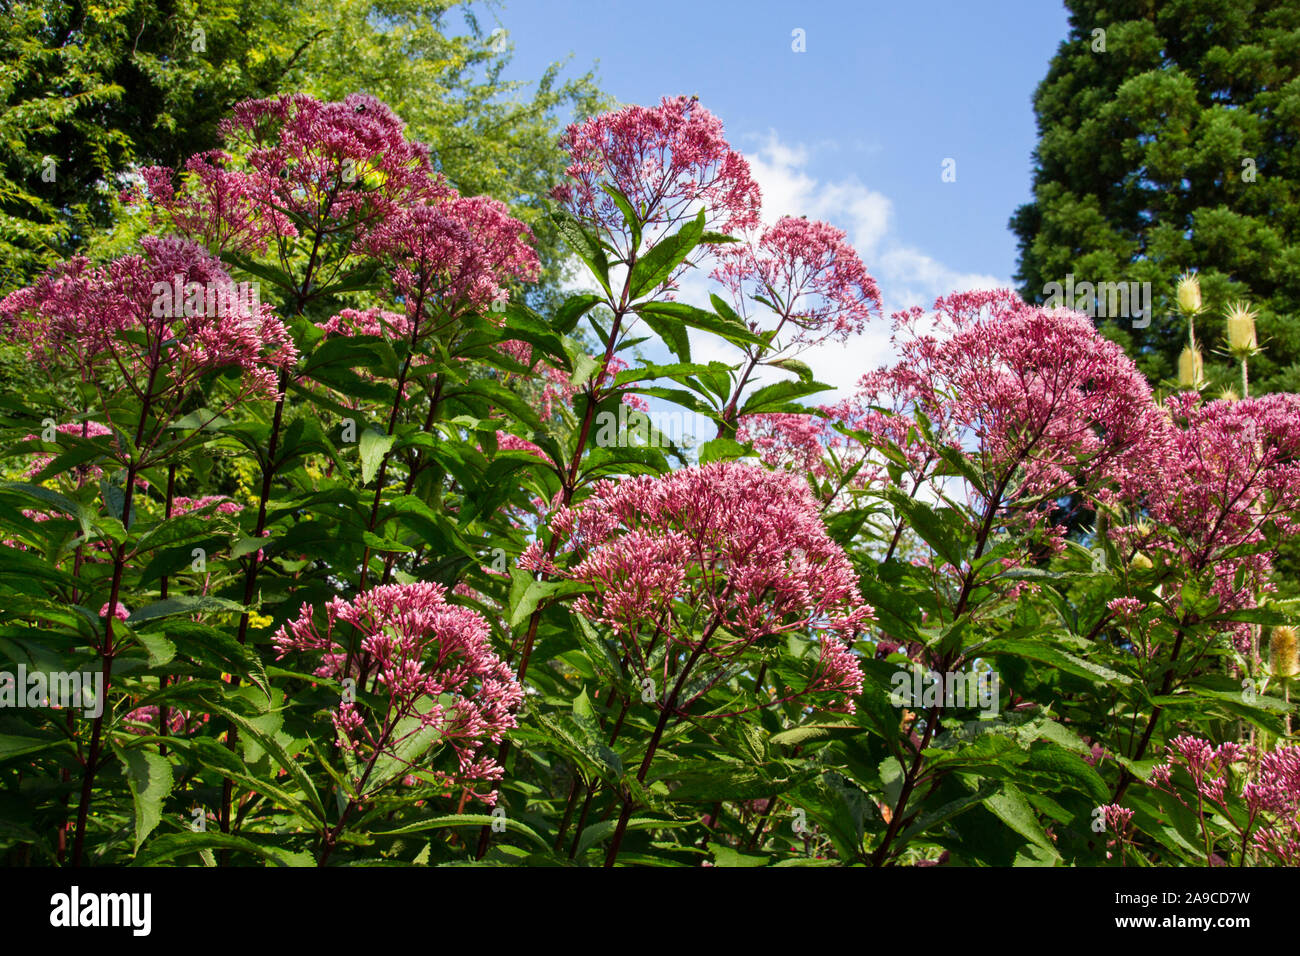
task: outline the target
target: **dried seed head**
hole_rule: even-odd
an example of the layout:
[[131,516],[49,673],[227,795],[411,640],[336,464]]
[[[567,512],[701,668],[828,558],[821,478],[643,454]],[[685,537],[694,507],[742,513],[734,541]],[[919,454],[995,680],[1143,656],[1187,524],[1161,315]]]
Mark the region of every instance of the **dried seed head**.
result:
[[1293,677],[1300,673],[1300,640],[1294,627],[1282,626],[1274,629],[1269,643],[1270,659],[1270,669],[1275,677]]
[[1249,307],[1248,303],[1238,301],[1230,307],[1226,315],[1226,335],[1230,352],[1239,357],[1251,354],[1257,347],[1257,341],[1255,321],[1258,313]]
[[1178,306],[1183,313],[1194,314],[1202,310],[1202,299],[1198,276],[1194,273],[1188,273],[1179,278],[1176,288],[1176,298]]

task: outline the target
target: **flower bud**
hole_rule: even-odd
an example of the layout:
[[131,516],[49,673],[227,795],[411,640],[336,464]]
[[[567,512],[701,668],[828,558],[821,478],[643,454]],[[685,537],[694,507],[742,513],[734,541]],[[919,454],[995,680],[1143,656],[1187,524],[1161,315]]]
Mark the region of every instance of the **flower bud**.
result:
[[1192,389],[1198,388],[1203,380],[1203,356],[1199,349],[1185,347],[1180,356],[1178,368],[1178,384],[1182,387]]
[[1226,335],[1230,352],[1237,356],[1250,355],[1257,347],[1255,320],[1257,313],[1244,302],[1237,302],[1232,305],[1226,315]]
[[1179,278],[1176,288],[1176,298],[1178,306],[1183,312],[1193,314],[1199,312],[1202,307],[1202,299],[1198,276],[1194,273],[1189,273]]
[[1270,671],[1274,676],[1290,678],[1300,674],[1300,640],[1294,627],[1282,626],[1274,629],[1269,643],[1270,659]]

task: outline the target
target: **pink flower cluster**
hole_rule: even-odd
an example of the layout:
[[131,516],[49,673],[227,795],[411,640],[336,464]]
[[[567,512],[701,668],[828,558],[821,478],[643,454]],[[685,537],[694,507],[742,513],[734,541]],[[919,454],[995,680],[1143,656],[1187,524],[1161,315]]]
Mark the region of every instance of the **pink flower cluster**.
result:
[[579,506],[559,509],[551,521],[551,532],[561,536],[574,561],[565,572],[544,561],[541,543],[532,544],[521,558],[521,567],[558,573],[591,586],[593,593],[578,598],[576,611],[609,627],[622,640],[634,664],[644,673],[653,645],[663,636],[670,652],[698,650],[702,641],[708,657],[720,666],[736,659],[757,640],[783,634],[810,634],[819,637],[821,656],[817,674],[805,690],[846,695],[838,705],[851,710],[863,677],[849,644],[873,613],[861,600],[854,568],[821,524],[817,503],[802,478],[738,462],[718,462],[657,477],[643,476],[599,483]]
[[236,369],[244,374],[244,397],[276,395],[278,369],[292,366],[298,357],[290,335],[269,305],[249,303],[238,291],[219,261],[192,241],[148,236],[140,239],[144,254],[124,256],[98,268],[80,257],[47,273],[33,286],[16,291],[0,302],[0,312],[9,338],[27,345],[32,359],[47,367],[75,366],[86,380],[102,385],[116,377],[120,384],[161,412],[177,408],[200,377],[215,370]]
[[174,173],[169,167],[151,166],[140,170],[142,188],[125,192],[122,198],[129,203],[147,202],[152,208],[152,222],[156,226],[166,221],[176,233],[214,251],[243,253],[264,250],[271,239],[278,237],[292,238],[298,233],[289,217],[266,201],[266,190],[259,187],[257,178],[234,166],[234,157],[221,149],[191,155],[184,167],[184,182],[179,190],[173,185]]
[[[442,322],[465,311],[485,309],[504,297],[508,281],[534,281],[540,272],[540,261],[532,245],[532,230],[510,215],[506,205],[490,197],[452,197],[429,204],[411,206],[391,215],[373,229],[366,244],[370,254],[392,261],[394,282],[406,304],[408,321],[420,327],[422,332],[432,332]],[[431,325],[422,316],[427,312],[435,316]]]
[[[1144,510],[1149,520],[1117,529],[1116,540],[1190,569],[1195,575],[1206,571],[1213,575],[1212,593],[1218,597],[1222,611],[1254,606],[1259,593],[1271,587],[1272,552],[1240,553],[1264,540],[1270,524],[1286,536],[1300,531],[1295,515],[1300,511],[1300,395],[1274,394],[1249,399],[1203,403],[1194,392],[1171,396],[1166,405],[1167,417],[1149,436],[1144,466],[1127,473],[1126,496]],[[1239,586],[1237,573],[1245,572]]]
[[[434,770],[433,777],[448,789],[501,779],[503,771],[492,756],[481,751],[487,741],[499,743],[505,731],[516,726],[515,715],[524,694],[508,666],[491,650],[487,622],[472,610],[446,603],[444,587],[431,583],[380,585],[348,601],[337,598],[325,605],[325,629],[317,627],[312,608],[305,604],[298,619],[285,624],[273,638],[280,658],[293,651],[321,657],[316,675],[338,679],[353,677],[357,682],[358,697],[369,682],[373,691],[381,687],[388,695],[387,708],[378,713],[377,722],[367,720],[360,705],[345,699],[333,716],[334,723],[363,760],[397,755],[414,735],[433,727],[437,732],[434,745],[450,745],[459,757],[456,774]],[[335,631],[338,621],[352,626],[361,636],[351,672],[345,675],[350,627]],[[473,794],[489,804],[495,803],[496,791]],[[413,764],[425,753],[399,757]]]
[[[754,297],[765,299],[776,312],[774,350],[788,354],[828,341],[846,341],[850,336],[861,333],[867,321],[879,313],[881,296],[877,285],[846,238],[846,233],[827,223],[786,216],[762,234],[756,243],[725,247],[718,252],[719,263],[712,276],[731,294],[737,313],[748,318]],[[764,327],[757,319],[748,320],[755,332]]]
[[646,233],[662,232],[705,207],[708,228],[728,232],[750,228],[759,223],[760,193],[745,159],[725,142],[721,121],[691,97],[664,98],[658,107],[629,106],[570,126],[562,142],[571,159],[567,172],[572,182],[556,188],[553,195],[576,216],[598,227],[625,259],[633,251],[619,208],[603,187],[612,186],[628,199]]
[[1204,740],[1187,735],[1181,735],[1170,742],[1167,748],[1167,762],[1153,768],[1150,777],[1151,785],[1164,789],[1172,789],[1172,772],[1175,766],[1182,766],[1191,777],[1193,787],[1200,798],[1222,805],[1232,765],[1249,757],[1251,753],[1248,749],[1234,742],[1226,742],[1216,747]]
[[318,327],[328,335],[356,336],[361,335],[397,339],[405,338],[411,334],[412,327],[410,321],[403,315],[376,307],[364,310],[344,309],[324,322],[317,323]]
[[[1150,777],[1151,786],[1176,794],[1172,777],[1175,767],[1182,767],[1188,774],[1199,800],[1208,802],[1221,810],[1244,837],[1251,835],[1251,845],[1256,851],[1273,856],[1279,864],[1286,866],[1300,865],[1300,746],[1281,746],[1259,757],[1255,748],[1228,742],[1215,746],[1204,740],[1183,734],[1168,744],[1166,762],[1154,768]],[[1229,782],[1234,771],[1245,780],[1237,794],[1245,806],[1246,814],[1235,813],[1228,807]]]
[[[1040,507],[1072,492],[1094,499],[1103,497],[1128,475],[1140,472],[1151,436],[1165,425],[1144,378],[1120,347],[1102,337],[1081,313],[1030,307],[1009,291],[958,293],[937,301],[932,331],[920,332],[921,310],[895,314],[895,342],[902,356],[898,363],[863,377],[857,399],[864,409],[880,405],[886,412],[864,414],[862,423],[884,440],[905,440],[920,413],[932,424],[935,439],[912,438],[904,452],[917,464],[936,463],[940,444],[968,451],[985,480],[985,493],[995,507],[1017,507],[1035,523]],[[989,505],[986,497],[973,489],[976,506]]]
[[1253,838],[1256,849],[1272,856],[1283,866],[1300,866],[1300,747],[1284,746],[1265,754],[1261,760],[1254,780],[1244,786],[1242,796],[1251,815],[1262,820]]
[[760,460],[769,468],[787,470],[820,478],[826,476],[825,453],[825,424],[813,415],[792,413],[764,413],[742,416],[737,423],[737,441],[751,443]]
[[182,496],[175,497],[172,502],[172,515],[177,516],[205,510],[212,507],[212,514],[227,515],[237,515],[243,511],[244,506],[224,495],[211,495],[193,499]]
[[[737,423],[737,440],[751,444],[761,461],[770,468],[785,469],[817,479],[827,480],[826,496],[835,502],[839,492],[871,487],[886,477],[885,467],[862,442],[839,431],[837,425],[851,432],[859,430],[871,432],[890,427],[896,420],[864,407],[859,399],[851,398],[829,405],[819,406],[820,415],[792,413],[763,413],[741,416]],[[905,431],[897,438],[905,440]]]
[[232,117],[222,122],[221,131],[229,143],[241,145],[260,204],[295,221],[313,228],[328,220],[350,220],[362,226],[373,220],[386,218],[399,208],[445,195],[449,189],[433,171],[427,146],[407,139],[405,125],[382,101],[366,94],[351,94],[341,101],[325,102],[300,93],[244,102],[235,106]]
[[404,123],[382,102],[365,94],[353,94],[338,102],[324,102],[301,93],[239,103],[219,130],[228,148],[194,155],[186,162],[184,182],[179,190],[173,185],[174,173],[170,168],[155,166],[140,170],[144,188],[123,194],[128,201],[147,200],[155,209],[155,221],[166,218],[175,232],[217,251],[264,250],[269,240],[284,245],[301,236],[352,236],[338,227],[346,222],[362,237],[373,222],[387,218],[400,209],[450,194],[449,187],[434,173],[426,145],[406,140]]
[[[76,436],[82,438],[93,438],[111,434],[111,430],[100,423],[92,420],[65,423],[56,427],[58,433]],[[26,472],[26,477],[30,479],[35,477],[55,460],[55,455],[42,453],[34,456]],[[87,465],[83,463],[72,470],[76,478],[89,477],[99,478],[102,474],[102,469],[95,465]],[[35,440],[41,436],[30,434],[24,437],[25,442]]]

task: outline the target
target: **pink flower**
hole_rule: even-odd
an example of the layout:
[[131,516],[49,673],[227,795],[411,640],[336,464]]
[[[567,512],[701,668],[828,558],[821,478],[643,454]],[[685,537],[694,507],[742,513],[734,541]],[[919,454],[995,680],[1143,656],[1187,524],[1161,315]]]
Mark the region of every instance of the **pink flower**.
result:
[[[186,711],[170,707],[167,718],[167,733],[173,736],[190,737],[210,721],[210,714]],[[140,735],[160,733],[159,717],[160,709],[158,704],[149,704],[135,709],[127,714],[125,728],[128,732]]]
[[32,358],[47,368],[70,364],[102,389],[125,388],[152,405],[161,419],[178,409],[201,377],[215,371],[233,370],[242,374],[244,387],[236,399],[275,396],[278,370],[296,363],[297,354],[290,335],[269,305],[249,301],[235,286],[219,261],[200,247],[185,240],[147,236],[141,239],[144,255],[128,255],[97,268],[81,258],[50,271],[33,286],[13,292],[0,303],[0,312],[13,339],[27,344]]
[[825,449],[822,443],[824,432],[823,423],[813,415],[786,413],[767,413],[742,416],[737,423],[737,440],[750,443],[764,464],[773,469],[785,468],[797,473],[825,477],[826,469],[823,459]]
[[[441,323],[467,310],[484,310],[504,296],[505,285],[513,280],[535,281],[541,265],[532,245],[532,230],[510,215],[506,205],[488,197],[454,197],[429,205],[419,205],[395,213],[373,229],[367,245],[370,253],[392,260],[395,284],[407,304],[408,321],[419,325],[422,333],[432,333]],[[425,312],[433,315],[432,323],[422,317]]]
[[[1152,436],[1166,427],[1144,378],[1120,347],[1100,336],[1086,317],[1067,310],[1030,307],[1009,291],[960,293],[938,300],[930,330],[920,330],[924,315],[919,309],[896,314],[894,342],[902,357],[898,363],[863,377],[856,400],[862,412],[857,424],[881,442],[898,444],[910,465],[913,488],[930,480],[945,446],[967,455],[983,478],[983,488],[968,486],[968,498],[977,510],[998,509],[1001,527],[1014,521],[1027,530],[1044,528],[1047,514],[1060,498],[1077,493],[1085,500],[1104,499],[1144,465]],[[1062,546],[1058,534],[1042,542],[1055,551]],[[930,439],[918,427],[922,415],[929,423]]]
[[1147,607],[1147,603],[1137,598],[1122,597],[1113,599],[1107,603],[1108,610],[1118,619],[1123,622],[1135,622]]
[[1135,811],[1113,804],[1103,807],[1107,828],[1116,833],[1122,834],[1126,829],[1134,814]]
[[504,451],[524,451],[546,460],[545,453],[535,444],[517,436],[498,430],[496,433],[498,449]]
[[[100,423],[92,420],[65,423],[56,427],[56,433],[71,435],[85,439],[93,438],[111,434],[111,430]],[[25,474],[28,479],[34,478],[55,460],[55,455],[42,453],[34,456]],[[102,470],[98,466],[82,463],[73,470],[78,478],[102,476]],[[24,437],[25,442],[36,440],[39,436],[35,434],[30,434]]]
[[248,194],[265,209],[287,216],[299,232],[318,233],[336,221],[353,223],[363,235],[372,223],[386,219],[401,209],[448,194],[449,188],[433,171],[427,146],[407,140],[405,125],[385,104],[370,95],[352,94],[338,102],[323,102],[301,93],[239,103],[219,128],[233,152],[237,149],[248,169]]
[[[378,750],[412,767],[429,756],[428,746],[411,748],[414,735],[433,729],[431,741],[451,746],[459,759],[456,771],[433,770],[434,777],[447,788],[500,780],[504,770],[483,749],[486,742],[499,743],[505,731],[516,726],[515,714],[524,696],[509,667],[491,650],[487,621],[471,610],[447,603],[443,586],[422,582],[404,585],[381,585],[347,601],[337,597],[326,605],[324,631],[315,624],[312,608],[305,604],[298,619],[285,624],[273,638],[280,659],[292,651],[321,657],[315,673],[325,678],[354,678],[357,700],[345,698],[334,715],[334,724],[364,762]],[[361,702],[362,692],[373,684],[387,695],[386,705],[373,710]],[[352,628],[360,635],[359,650],[346,674]],[[473,794],[489,804],[495,803],[495,791]],[[352,627],[334,631],[339,620]]]
[[244,506],[223,495],[205,496],[198,499],[192,499],[181,496],[175,497],[172,502],[172,513],[173,517],[212,508],[211,514],[230,515],[236,515],[242,512]]
[[1251,815],[1261,821],[1252,841],[1256,849],[1272,856],[1281,864],[1287,866],[1300,865],[1300,746],[1283,746],[1262,756],[1255,780],[1244,787],[1242,796]]
[[553,194],[575,214],[603,231],[623,259],[634,251],[616,202],[601,188],[608,183],[629,200],[647,233],[663,233],[704,206],[709,229],[731,232],[757,225],[761,196],[745,159],[726,144],[720,120],[690,97],[664,98],[658,107],[630,106],[569,126],[562,143],[572,160],[566,172],[573,183],[557,188]]
[[155,226],[166,220],[177,234],[216,252],[237,252],[264,251],[269,240],[276,237],[292,238],[298,233],[289,216],[268,201],[255,176],[237,167],[232,155],[220,149],[192,155],[185,163],[185,181],[179,193],[172,184],[173,172],[168,167],[152,166],[141,169],[142,188],[122,196],[129,202],[148,201],[154,208],[152,219]]
[[[130,611],[119,601],[114,610],[114,618],[125,621],[130,617]],[[102,618],[108,616],[110,604],[106,601],[99,610],[99,616]]]
[[1199,798],[1223,807],[1226,788],[1233,764],[1250,758],[1253,750],[1230,741],[1216,747],[1205,740],[1187,735],[1180,735],[1167,744],[1167,762],[1153,769],[1149,782],[1153,787],[1172,791],[1172,769],[1180,764],[1188,773]]
[[[658,477],[642,476],[598,483],[583,504],[556,512],[550,531],[561,536],[574,561],[564,575],[594,589],[577,600],[574,610],[609,627],[623,643],[635,667],[645,670],[650,646],[663,634],[673,652],[699,650],[702,640],[712,663],[722,667],[740,657],[756,641],[786,634],[809,634],[819,639],[820,660],[806,687],[789,697],[819,691],[841,698],[833,705],[850,711],[863,676],[848,645],[873,612],[862,602],[854,570],[842,550],[825,532],[815,499],[801,478],[738,462],[719,462]],[[522,567],[544,570],[539,543],[521,557]]]
[[345,309],[325,321],[316,325],[329,335],[343,335],[350,336],[361,335],[400,339],[410,335],[412,326],[410,322],[405,316],[376,307],[365,310]]
[[[737,313],[748,318],[754,297],[763,297],[776,312],[774,349],[788,354],[827,341],[844,341],[863,330],[864,324],[880,311],[880,291],[855,251],[845,240],[845,232],[826,223],[786,216],[762,234],[757,243],[724,247],[718,254],[720,263],[712,274],[731,294]],[[766,325],[753,318],[749,323],[752,330],[766,330]]]
[[[1116,540],[1152,555],[1163,554],[1171,564],[1186,566],[1194,576],[1204,575],[1224,611],[1253,607],[1261,591],[1269,590],[1273,551],[1259,549],[1270,527],[1289,537],[1300,529],[1300,395],[1272,394],[1259,398],[1203,403],[1194,392],[1171,397],[1165,405],[1167,416],[1150,433],[1143,462],[1123,475],[1125,496],[1149,515],[1148,522],[1116,529]],[[1246,628],[1232,628],[1242,639],[1249,644]]]

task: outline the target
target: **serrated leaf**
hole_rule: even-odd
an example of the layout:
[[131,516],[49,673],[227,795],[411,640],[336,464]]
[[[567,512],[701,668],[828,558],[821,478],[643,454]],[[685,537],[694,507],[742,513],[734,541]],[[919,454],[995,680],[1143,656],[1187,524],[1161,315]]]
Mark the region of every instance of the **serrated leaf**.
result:
[[139,747],[123,749],[114,745],[114,750],[122,763],[133,800],[135,819],[134,851],[138,852],[142,844],[161,820],[163,802],[170,793],[174,783],[173,770],[170,761],[156,753],[150,753]]

